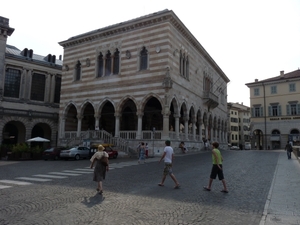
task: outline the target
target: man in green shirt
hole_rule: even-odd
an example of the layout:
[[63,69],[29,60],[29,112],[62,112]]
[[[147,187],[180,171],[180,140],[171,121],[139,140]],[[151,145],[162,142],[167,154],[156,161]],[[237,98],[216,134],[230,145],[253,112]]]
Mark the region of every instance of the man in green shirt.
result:
[[226,183],[224,177],[223,171],[222,164],[223,159],[221,153],[218,148],[219,147],[219,143],[215,142],[213,143],[212,144],[212,159],[213,165],[211,171],[209,182],[208,186],[203,186],[204,190],[209,191],[211,191],[211,188],[213,180],[216,179],[217,175],[218,175],[219,180],[221,180],[224,188],[221,191],[221,192],[226,193],[228,193],[228,188],[227,190]]

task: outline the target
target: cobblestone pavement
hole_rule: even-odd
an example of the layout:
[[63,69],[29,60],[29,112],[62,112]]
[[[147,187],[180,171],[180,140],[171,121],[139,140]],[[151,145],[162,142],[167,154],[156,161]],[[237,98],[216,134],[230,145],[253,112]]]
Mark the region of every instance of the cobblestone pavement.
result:
[[104,191],[103,196],[96,193],[96,183],[92,181],[92,170],[88,168],[89,160],[71,161],[32,161],[14,162],[0,161],[0,224],[11,225],[48,224],[46,225],[90,224],[117,225],[121,224],[144,225],[202,224],[243,225],[260,224],[280,152],[272,151],[234,151],[223,151],[224,163],[224,172],[229,191],[228,195],[220,192],[222,186],[220,181],[215,180],[211,192],[203,191],[203,186],[207,185],[211,167],[211,152],[205,152],[176,156],[173,168],[174,173],[181,185],[181,189],[173,189],[174,183],[168,176],[164,187],[158,187],[162,175],[163,163],[158,164],[159,157],[148,159],[147,163],[138,165],[137,160],[131,159],[110,160],[111,168],[104,183]]

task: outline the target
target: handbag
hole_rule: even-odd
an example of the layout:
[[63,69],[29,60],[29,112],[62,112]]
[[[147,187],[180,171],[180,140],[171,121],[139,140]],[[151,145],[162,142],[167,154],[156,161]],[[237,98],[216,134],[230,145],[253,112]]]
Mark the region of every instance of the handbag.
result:
[[108,166],[108,161],[107,157],[102,156],[101,160],[100,158],[102,165],[107,166]]

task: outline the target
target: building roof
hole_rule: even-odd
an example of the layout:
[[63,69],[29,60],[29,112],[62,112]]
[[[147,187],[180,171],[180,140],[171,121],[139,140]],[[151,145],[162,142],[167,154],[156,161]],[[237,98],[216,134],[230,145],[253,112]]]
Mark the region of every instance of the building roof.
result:
[[[14,46],[10,45],[6,45],[6,56],[11,56],[17,58],[21,60],[28,60],[28,57],[27,57],[23,55],[21,50]],[[54,63],[48,62],[47,57],[49,56],[44,56],[38,55],[33,53],[31,58],[33,62],[41,63],[50,65],[54,65]],[[56,58],[55,61],[55,65],[60,66],[64,65],[63,64],[63,61],[58,58]]]
[[270,78],[265,79],[260,81],[256,80],[255,82],[245,84],[248,85],[246,86],[250,85],[266,83],[270,82],[279,81],[285,79],[289,79],[300,78],[300,69],[284,74],[284,71],[281,71],[281,74],[278,76],[277,76]]

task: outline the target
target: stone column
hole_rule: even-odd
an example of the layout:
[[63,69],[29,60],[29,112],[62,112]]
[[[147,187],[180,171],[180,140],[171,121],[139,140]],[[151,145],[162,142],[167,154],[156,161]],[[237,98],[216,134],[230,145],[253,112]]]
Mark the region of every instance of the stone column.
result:
[[165,140],[170,139],[169,134],[169,116],[170,114],[167,109],[166,111],[163,115],[163,131],[162,136],[161,138]]
[[185,140],[189,140],[188,135],[188,123],[189,117],[188,116],[184,116],[184,126],[185,136]]
[[120,127],[120,114],[119,113],[115,113],[115,137],[119,137]]
[[77,128],[77,137],[80,137],[81,129],[82,121],[83,117],[79,114],[77,116],[78,121]]
[[175,123],[175,127],[176,139],[179,140],[180,139],[179,132],[179,128],[180,130],[179,125],[179,117],[180,119],[179,115],[175,114],[174,113]]
[[55,83],[56,79],[56,75],[52,75],[51,78],[50,92],[49,101],[50,103],[54,103],[55,90],[56,82]]
[[138,120],[138,127],[137,132],[136,139],[141,139],[142,137],[142,118],[144,114],[140,112],[137,112]]
[[60,116],[59,122],[60,120],[59,127],[59,137],[61,138],[65,138],[65,125],[66,117],[64,116]]
[[27,72],[26,85],[25,83],[26,87],[26,90],[25,88],[26,92],[25,91],[26,95],[25,93],[26,96],[25,99],[30,100],[31,98],[31,93],[32,79],[33,73],[32,75],[32,70],[28,70]]
[[44,98],[44,102],[49,103],[50,99],[51,89],[51,74],[47,73],[46,75],[45,73],[45,83]]

